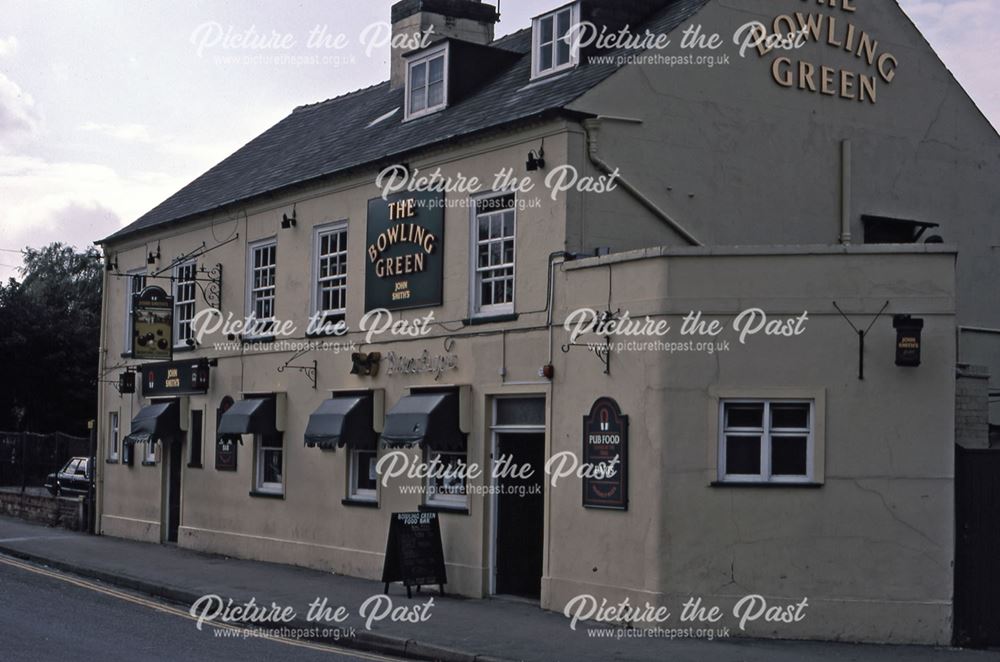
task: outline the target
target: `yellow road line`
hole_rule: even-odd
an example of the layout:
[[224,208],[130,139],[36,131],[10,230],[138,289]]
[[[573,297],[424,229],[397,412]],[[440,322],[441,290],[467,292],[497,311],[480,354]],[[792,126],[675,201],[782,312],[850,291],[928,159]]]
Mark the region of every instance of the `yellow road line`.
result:
[[[60,572],[48,570],[0,554],[0,563],[52,578],[112,597],[164,613],[195,621],[199,620],[186,611],[131,594],[96,584],[90,581],[70,576]],[[361,659],[383,662],[396,662],[398,658],[388,657],[333,645],[308,642],[268,635],[259,638],[284,644],[323,652],[344,654]],[[204,624],[219,629],[225,629],[243,632],[244,628],[224,623],[207,622]]]

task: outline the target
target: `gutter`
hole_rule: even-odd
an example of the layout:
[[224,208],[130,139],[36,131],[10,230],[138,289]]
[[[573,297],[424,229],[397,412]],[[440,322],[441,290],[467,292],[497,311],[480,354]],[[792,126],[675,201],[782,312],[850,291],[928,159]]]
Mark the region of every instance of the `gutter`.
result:
[[[620,174],[616,178],[617,183],[635,199],[688,242],[691,246],[702,246],[702,243],[654,202]],[[611,175],[616,169],[612,167],[600,157],[598,149],[598,138],[602,119],[625,121],[636,121],[622,118],[600,117],[584,120],[581,124],[586,135],[588,156],[591,162],[606,175]]]

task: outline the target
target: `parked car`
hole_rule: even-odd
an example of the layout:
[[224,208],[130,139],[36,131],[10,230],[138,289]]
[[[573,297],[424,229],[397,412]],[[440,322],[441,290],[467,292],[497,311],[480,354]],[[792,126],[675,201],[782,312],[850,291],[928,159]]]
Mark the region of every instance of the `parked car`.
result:
[[72,457],[59,471],[48,474],[45,485],[49,492],[54,495],[66,494],[75,495],[85,495],[89,493],[93,467],[92,458],[82,457]]

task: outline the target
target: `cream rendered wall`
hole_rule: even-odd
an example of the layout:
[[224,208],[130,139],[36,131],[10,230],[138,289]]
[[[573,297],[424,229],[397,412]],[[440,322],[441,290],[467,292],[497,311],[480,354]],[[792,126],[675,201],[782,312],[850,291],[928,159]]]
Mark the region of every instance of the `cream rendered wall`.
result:
[[[1000,174],[1000,137],[895,1],[854,1],[855,13],[800,0],[711,0],[687,25],[700,25],[705,34],[719,33],[725,43],[718,50],[693,52],[731,55],[729,63],[716,66],[648,64],[626,66],[572,104],[579,112],[640,120],[636,123],[611,120],[601,122],[600,155],[706,245],[838,244],[841,228],[841,141],[851,141],[851,235],[855,245],[864,242],[863,213],[938,223],[942,226],[932,231],[959,248],[957,313],[959,324],[1000,329],[1000,306],[991,284],[1000,279],[1000,195],[995,184]],[[808,42],[801,50],[776,52],[760,59],[753,50],[741,59],[732,38],[738,27],[755,20],[769,26],[777,15],[823,13],[835,18],[841,32],[846,21],[877,38],[880,50],[891,51],[900,62],[891,85],[879,79],[877,105],[781,87],[771,77],[770,64],[777,55],[856,72],[873,73],[862,59],[823,43]],[[1000,334],[963,334],[961,361],[989,366],[994,389],[1000,382]],[[607,212],[599,203],[581,205],[585,249],[594,247],[611,226]],[[681,54],[679,31],[666,55]],[[1000,423],[1000,404],[993,407],[993,423]],[[656,245],[678,243],[665,239]]]
[[[805,334],[795,338],[755,338],[719,354],[635,352],[613,353],[609,375],[583,350],[557,357],[553,401],[552,452],[581,450],[580,418],[598,396],[613,396],[630,418],[630,505],[628,513],[582,509],[579,479],[552,491],[549,570],[543,581],[543,607],[559,610],[575,595],[589,593],[614,603],[628,596],[634,604],[666,604],[675,609],[691,596],[729,609],[738,598],[756,592],[781,605],[809,598],[806,620],[794,625],[750,625],[747,635],[946,644],[950,639],[953,545],[954,255],[945,248],[892,249],[817,247],[813,249],[652,249],[570,264],[557,281],[557,320],[578,307],[606,308],[610,281],[612,307],[629,311],[632,317],[667,315],[676,341],[681,317],[694,309],[729,323],[743,309],[759,306],[774,316],[810,313]],[[818,475],[826,475],[820,488],[715,487],[720,397],[815,397],[817,404]],[[895,367],[891,314],[905,312],[925,318],[923,365],[913,369]],[[857,337],[831,305],[835,300],[865,326],[887,299],[892,304],[868,337],[864,381],[857,380]]]
[[[340,505],[346,494],[346,451],[327,452],[303,447],[306,419],[335,388],[385,388],[387,410],[413,386],[437,384],[432,375],[388,376],[386,362],[376,379],[350,375],[350,352],[316,351],[295,360],[295,366],[318,360],[318,389],[296,370],[276,371],[292,355],[288,352],[221,349],[212,346],[227,339],[218,334],[206,338],[198,350],[175,354],[175,360],[203,357],[218,358],[207,396],[193,396],[191,408],[205,408],[204,469],[183,468],[180,546],[212,552],[307,566],[370,578],[380,577],[390,512],[415,510],[422,498],[400,492],[396,486],[420,481],[401,479],[379,494],[379,510]],[[544,395],[548,387],[537,372],[548,359],[548,335],[544,330],[548,255],[564,248],[565,205],[540,194],[541,205],[517,212],[516,322],[497,325],[462,327],[461,320],[469,316],[470,211],[467,204],[445,209],[443,306],[433,309],[436,321],[446,323],[422,338],[361,345],[361,351],[446,354],[445,337],[453,337],[450,351],[459,356],[459,369],[443,374],[439,383],[472,384],[473,427],[469,439],[469,461],[484,464],[487,455],[489,395],[523,392]],[[222,310],[244,317],[245,258],[248,242],[277,236],[277,317],[296,321],[301,341],[308,318],[312,274],[313,226],[346,219],[349,227],[347,325],[356,330],[364,307],[365,232],[368,200],[379,195],[372,170],[227,214],[146,235],[105,249],[116,257],[122,270],[143,265],[148,247],[160,246],[162,257],[157,268],[203,244],[213,246],[233,237],[239,237],[199,259],[199,264],[223,264]],[[253,457],[251,438],[238,451],[238,471],[224,472],[214,470],[215,411],[224,394],[238,399],[241,392],[287,392],[287,429],[285,433],[285,497],[281,500],[251,497]],[[545,138],[547,157],[558,163],[567,161],[567,126],[556,122],[530,127],[517,134],[490,137],[407,159],[410,165],[428,173],[439,165],[444,176],[478,176],[488,184],[501,167],[510,167],[523,177],[527,152]],[[114,464],[102,465],[102,533],[146,540],[159,540],[161,467],[141,467],[129,468]],[[468,514],[441,515],[450,591],[482,596],[488,582],[487,500],[471,496]],[[115,379],[123,363],[124,279],[110,278],[104,370]],[[281,214],[290,213],[294,202],[299,225],[295,229],[279,230]],[[111,385],[103,386],[102,409],[116,405],[120,397]],[[429,309],[398,312],[395,317],[412,320],[426,315]],[[137,412],[143,402],[137,395],[126,398]],[[352,332],[342,340],[361,344],[360,334]],[[129,414],[122,413],[123,436],[128,433]],[[446,200],[464,200],[467,194],[447,193]]]

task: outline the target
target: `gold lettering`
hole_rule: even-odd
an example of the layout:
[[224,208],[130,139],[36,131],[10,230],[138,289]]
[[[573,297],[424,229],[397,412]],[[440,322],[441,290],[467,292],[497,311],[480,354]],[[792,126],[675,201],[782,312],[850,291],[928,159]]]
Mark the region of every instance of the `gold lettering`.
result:
[[813,92],[817,91],[816,85],[814,79],[815,70],[813,64],[803,61],[799,61],[799,89],[805,90],[808,89]]
[[875,78],[862,74],[859,75],[860,87],[859,101],[863,102],[867,99],[870,103],[874,105],[877,99],[876,94],[876,82]]
[[841,70],[840,75],[840,97],[846,99],[854,99],[854,86],[855,74],[846,70]]
[[878,66],[879,72],[883,80],[888,83],[892,82],[895,76],[896,69],[898,64],[896,59],[891,53],[883,53],[878,60]]
[[821,66],[821,94],[835,96],[834,81],[836,73],[835,69],[825,66]]
[[[793,86],[793,77],[791,71],[791,61],[785,57],[779,57],[774,60],[772,66],[772,76],[777,83],[783,87],[789,88]],[[780,68],[788,67],[783,75]]]

